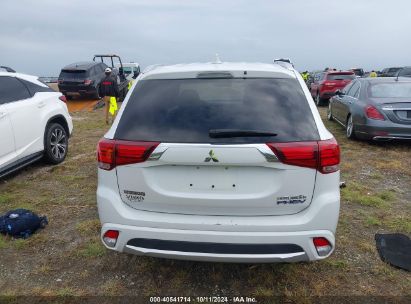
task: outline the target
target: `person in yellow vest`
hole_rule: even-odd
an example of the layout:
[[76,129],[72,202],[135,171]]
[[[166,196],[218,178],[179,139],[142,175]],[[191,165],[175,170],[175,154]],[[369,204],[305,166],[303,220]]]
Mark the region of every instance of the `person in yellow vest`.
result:
[[378,76],[376,72],[373,70],[372,70],[369,75],[369,77],[377,77]]
[[304,71],[306,72],[301,73],[302,77],[305,82],[307,82],[309,75],[308,71]]

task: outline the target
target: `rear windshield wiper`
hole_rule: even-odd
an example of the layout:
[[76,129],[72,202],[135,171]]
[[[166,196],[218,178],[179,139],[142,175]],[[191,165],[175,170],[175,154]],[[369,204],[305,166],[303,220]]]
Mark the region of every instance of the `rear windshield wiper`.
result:
[[256,130],[252,130],[230,129],[210,129],[209,132],[209,137],[214,138],[221,138],[242,137],[256,137],[273,136],[277,136],[277,134],[269,131]]

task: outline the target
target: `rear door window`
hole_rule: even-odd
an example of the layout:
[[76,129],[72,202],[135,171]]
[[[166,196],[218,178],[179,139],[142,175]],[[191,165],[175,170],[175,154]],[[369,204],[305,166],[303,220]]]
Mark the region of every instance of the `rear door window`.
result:
[[[115,134],[115,139],[185,143],[254,143],[319,140],[319,136],[313,116],[303,91],[296,79],[180,79],[170,80],[143,80],[138,82],[124,110]],[[267,131],[278,134],[276,136],[219,138],[210,138],[209,133],[210,129],[236,130]]]
[[0,76],[0,104],[3,104],[30,98],[31,96],[29,92],[25,86],[19,80],[14,77]]
[[360,84],[358,81],[354,83],[353,84],[352,86],[347,93],[347,95],[355,98],[358,98],[359,94]]

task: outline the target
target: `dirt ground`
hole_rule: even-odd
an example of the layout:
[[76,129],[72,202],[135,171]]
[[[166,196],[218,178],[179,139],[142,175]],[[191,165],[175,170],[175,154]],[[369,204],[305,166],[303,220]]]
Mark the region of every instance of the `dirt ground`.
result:
[[[56,296],[62,297],[95,295],[114,296],[118,295],[167,296],[210,296],[214,295],[267,297],[278,296],[298,302],[310,303],[315,302],[310,296],[358,296],[360,303],[368,301],[360,296],[411,296],[411,274],[392,267],[381,261],[375,248],[374,233],[379,232],[400,232],[411,235],[411,145],[403,143],[376,144],[347,140],[341,127],[333,122],[325,122],[340,143],[342,151],[342,180],[348,184],[342,191],[341,213],[337,233],[337,245],[335,253],[327,260],[311,263],[283,264],[226,264],[174,261],[116,253],[105,249],[99,241],[99,224],[96,206],[96,171],[95,148],[98,140],[106,132],[102,109],[90,112],[84,111],[73,113],[74,131],[67,160],[63,164],[53,167],[40,162],[30,166],[0,181],[0,214],[17,207],[27,208],[48,216],[50,225],[27,240],[14,240],[0,235],[0,294],[12,299],[20,295]],[[325,109],[321,108],[321,114],[325,118]]]

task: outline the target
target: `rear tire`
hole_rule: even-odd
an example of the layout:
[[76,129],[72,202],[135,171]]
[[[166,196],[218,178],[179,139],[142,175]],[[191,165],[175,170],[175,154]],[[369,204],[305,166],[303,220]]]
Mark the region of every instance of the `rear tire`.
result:
[[45,148],[44,157],[47,162],[53,164],[58,164],[64,161],[67,155],[68,149],[68,135],[64,127],[58,123],[52,123],[46,127],[45,138],[44,142]]
[[332,115],[331,106],[331,101],[328,106],[327,115],[327,120],[329,121],[333,121],[334,119]]
[[346,137],[349,139],[355,139],[355,127],[353,122],[352,115],[350,114],[347,119],[346,126]]

